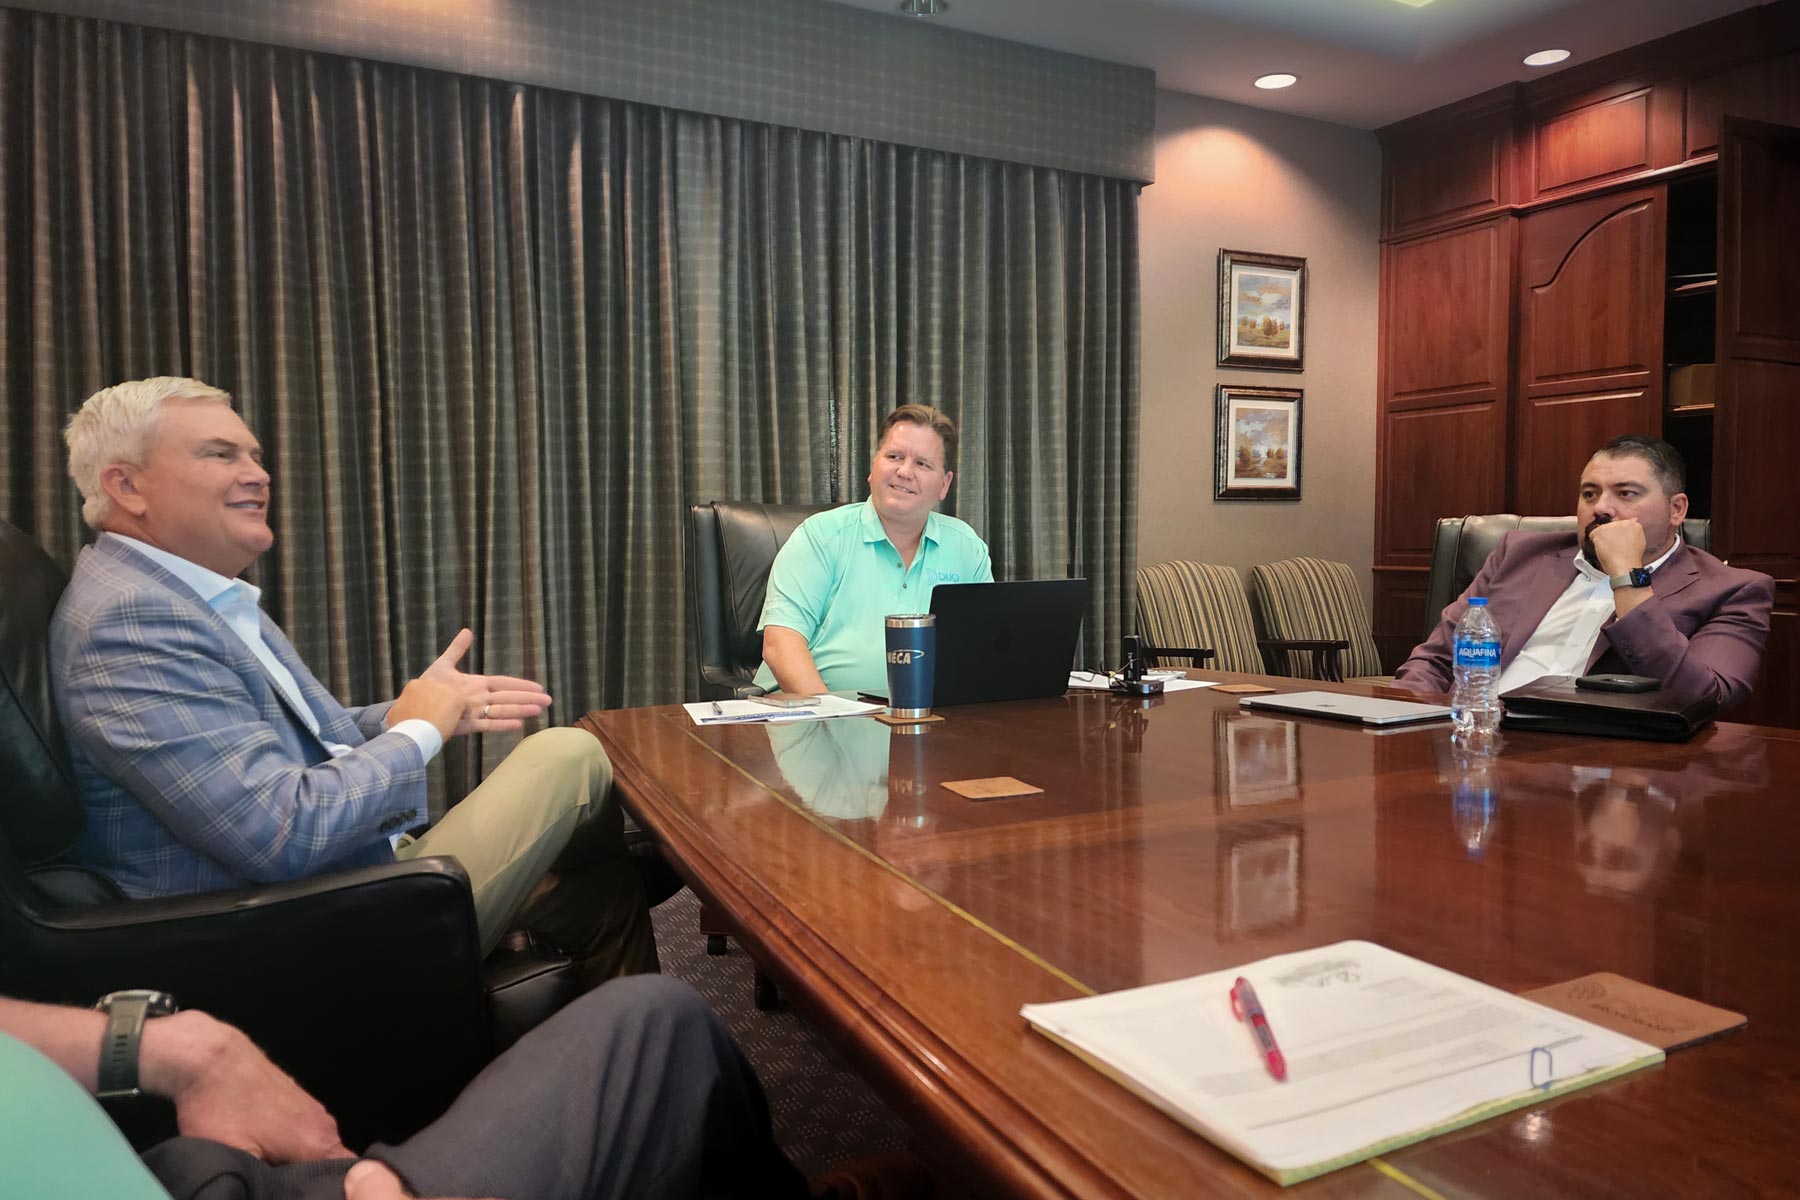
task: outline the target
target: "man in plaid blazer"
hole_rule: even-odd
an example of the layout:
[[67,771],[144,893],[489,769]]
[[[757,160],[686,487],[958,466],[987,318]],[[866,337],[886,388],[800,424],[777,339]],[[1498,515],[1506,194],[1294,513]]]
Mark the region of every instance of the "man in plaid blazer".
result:
[[426,764],[453,735],[518,729],[547,708],[551,698],[533,680],[465,673],[456,666],[473,641],[468,629],[391,703],[345,709],[308,670],[278,627],[258,607],[259,590],[236,577],[274,543],[267,516],[271,485],[255,438],[221,391],[194,380],[159,377],[105,388],[86,401],[67,429],[71,473],[84,497],[84,517],[101,535],[81,554],[51,626],[52,681],[88,819],[73,857],[107,874],[133,897],[179,894],[276,881],[416,855],[454,855],[470,874],[485,952],[521,924],[584,959],[591,980],[657,967],[643,888],[623,846],[621,813],[610,794],[611,766],[597,740],[577,729],[551,729],[528,738],[477,788],[423,836],[400,836],[426,819]]

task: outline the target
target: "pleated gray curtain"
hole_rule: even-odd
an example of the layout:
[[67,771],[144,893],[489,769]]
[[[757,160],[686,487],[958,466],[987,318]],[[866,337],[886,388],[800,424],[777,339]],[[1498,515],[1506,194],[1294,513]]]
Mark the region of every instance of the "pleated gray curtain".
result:
[[[1094,584],[1086,657],[1111,657],[1129,618],[1136,522],[1137,184],[469,78],[103,22],[0,9],[0,395],[7,431],[0,476],[4,512],[67,565],[84,538],[59,436],[69,413],[97,387],[146,374],[191,374],[230,390],[265,445],[274,479],[276,548],[258,568],[267,606],[320,676],[345,699],[389,697],[465,623],[478,633],[473,666],[543,678],[565,722],[590,708],[672,701],[690,690],[683,580],[684,505],[713,498],[860,500],[880,415],[915,399],[945,408],[964,428],[951,509],[988,537],[1002,579],[1085,574]],[[501,737],[451,763],[452,789],[466,785],[509,747]]]

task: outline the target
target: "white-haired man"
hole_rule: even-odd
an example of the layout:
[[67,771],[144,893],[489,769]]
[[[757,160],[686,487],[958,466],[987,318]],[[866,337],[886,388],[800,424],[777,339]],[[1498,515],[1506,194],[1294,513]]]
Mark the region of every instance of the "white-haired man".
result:
[[643,888],[623,845],[620,811],[610,795],[611,766],[596,739],[576,729],[550,729],[529,737],[435,826],[415,839],[397,835],[426,821],[425,766],[448,738],[471,732],[516,730],[545,711],[551,698],[531,679],[463,673],[457,666],[473,640],[467,629],[392,702],[345,710],[307,669],[278,627],[258,607],[259,590],[236,578],[274,543],[269,521],[270,483],[257,440],[221,390],[195,380],[165,377],[121,383],[90,396],[68,425],[69,469],[84,499],[83,517],[101,534],[81,555],[52,622],[51,663],[56,704],[69,741],[88,822],[72,854],[138,897],[200,892],[421,855],[453,855],[470,874],[484,951],[520,925],[584,960],[590,981],[657,967]]

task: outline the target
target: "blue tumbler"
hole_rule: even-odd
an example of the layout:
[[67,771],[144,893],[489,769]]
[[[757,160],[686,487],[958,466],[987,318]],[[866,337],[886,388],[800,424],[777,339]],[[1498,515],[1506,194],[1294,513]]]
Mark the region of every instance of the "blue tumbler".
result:
[[916,719],[930,716],[934,689],[935,635],[935,615],[927,613],[890,615],[885,618],[887,672],[889,686],[888,701],[891,714],[897,718]]

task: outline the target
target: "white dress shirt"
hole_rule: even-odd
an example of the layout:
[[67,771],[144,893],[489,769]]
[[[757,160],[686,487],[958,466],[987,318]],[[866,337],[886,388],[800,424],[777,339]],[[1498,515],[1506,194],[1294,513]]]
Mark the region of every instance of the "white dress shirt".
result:
[[[1578,546],[1573,559],[1576,576],[1545,615],[1518,654],[1503,671],[1497,686],[1501,694],[1545,676],[1556,675],[1578,676],[1584,673],[1602,628],[1616,610],[1609,575],[1588,562],[1583,551]],[[1654,573],[1682,543],[1678,534],[1667,551],[1648,566]]]
[[[289,702],[291,707],[334,758],[351,753],[355,748],[323,739],[318,718],[306,701],[294,676],[274,655],[261,634],[260,589],[242,580],[232,579],[138,539],[115,533],[116,537],[170,572],[202,597],[244,643]],[[442,749],[442,735],[432,723],[415,717],[395,723],[387,731],[402,733],[417,744],[426,763]]]

